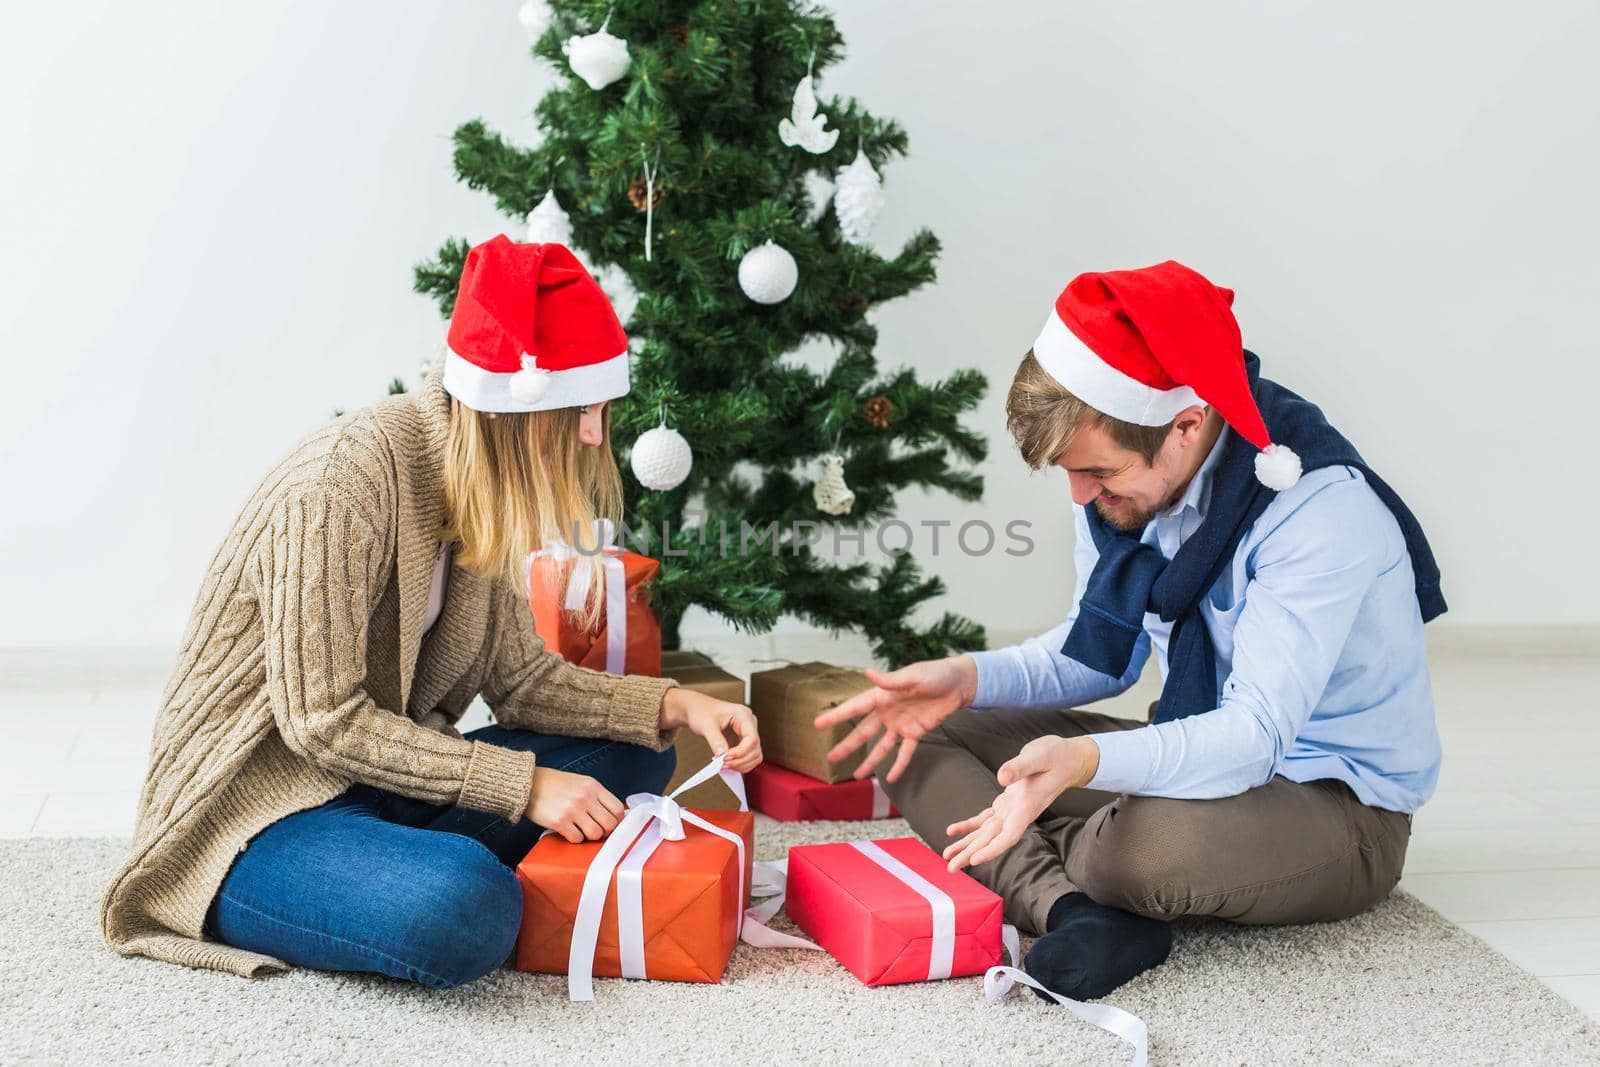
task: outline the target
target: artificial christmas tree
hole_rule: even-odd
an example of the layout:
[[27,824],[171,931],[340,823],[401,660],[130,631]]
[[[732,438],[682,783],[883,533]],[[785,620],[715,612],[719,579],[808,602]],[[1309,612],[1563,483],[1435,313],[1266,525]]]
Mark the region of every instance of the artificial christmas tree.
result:
[[[475,120],[455,131],[455,165],[461,180],[494,196],[514,236],[561,232],[619,305],[638,296],[626,323],[635,350],[631,394],[613,402],[612,440],[625,459],[637,440],[666,422],[693,450],[682,481],[657,477],[658,455],[645,465],[655,490],[627,478],[626,545],[663,562],[651,592],[667,649],[676,648],[682,614],[696,604],[748,631],[762,632],[787,613],[828,629],[863,631],[880,657],[894,665],[984,645],[982,628],[952,613],[921,629],[910,619],[917,606],[944,591],[904,552],[883,565],[821,557],[803,534],[837,518],[848,486],[850,524],[871,527],[892,516],[897,492],[911,486],[939,488],[967,501],[981,495],[981,477],[952,465],[982,460],[986,442],[959,421],[982,397],[986,380],[974,369],[926,384],[910,368],[879,374],[869,308],[932,281],[938,241],[923,229],[892,259],[875,253],[868,234],[880,199],[874,182],[890,158],[905,154],[907,136],[897,124],[871,116],[855,100],[816,94],[822,73],[843,56],[843,40],[826,12],[786,0],[673,2],[556,1],[546,11],[530,0],[519,17],[561,83],[537,103],[542,144],[513,146]],[[456,239],[416,270],[416,286],[450,314],[468,241]],[[784,355],[817,338],[832,343],[837,355],[822,374],[782,361]],[[847,231],[816,197],[828,194],[836,175],[850,195]]]

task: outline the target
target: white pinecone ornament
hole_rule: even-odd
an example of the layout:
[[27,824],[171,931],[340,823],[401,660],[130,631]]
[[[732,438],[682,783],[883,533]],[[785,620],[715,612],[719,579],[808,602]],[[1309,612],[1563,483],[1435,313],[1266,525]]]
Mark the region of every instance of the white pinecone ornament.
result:
[[667,491],[680,486],[691,471],[693,458],[691,449],[686,439],[675,430],[662,425],[646,432],[637,439],[631,452],[630,465],[637,480],[648,490]]
[[798,282],[798,266],[793,256],[785,249],[770,241],[748,251],[742,258],[738,268],[738,280],[742,290],[752,300],[760,304],[769,305],[780,303],[792,294]]
[[872,229],[885,202],[881,178],[863,152],[859,151],[853,162],[839,172],[835,184],[833,203],[843,239],[855,245],[864,245],[868,243]]
[[813,486],[813,497],[816,507],[824,513],[837,516],[847,514],[852,510],[855,496],[844,481],[844,456],[830,452],[821,456],[824,467],[823,477]]
[[572,240],[572,227],[570,218],[551,190],[527,216],[525,238],[527,243],[558,243],[570,248]]

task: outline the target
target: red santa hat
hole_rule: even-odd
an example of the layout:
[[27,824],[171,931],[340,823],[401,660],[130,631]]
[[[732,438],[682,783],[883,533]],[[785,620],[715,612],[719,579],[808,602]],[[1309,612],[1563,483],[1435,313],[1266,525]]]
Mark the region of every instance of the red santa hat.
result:
[[575,255],[563,245],[515,243],[501,234],[471,249],[466,259],[448,332],[442,382],[445,389],[468,407],[481,412],[528,412],[594,404],[625,395],[629,389],[628,339],[607,297]]
[[1097,411],[1121,421],[1146,426],[1164,426],[1186,407],[1201,403],[1211,406],[1235,432],[1261,451],[1254,462],[1257,478],[1267,487],[1281,491],[1294,485],[1301,473],[1301,461],[1290,448],[1272,442],[1248,385],[1239,326],[1231,311],[1233,291],[1216,286],[1191,269],[1171,260],[1138,270],[1081,273],[1061,292],[1032,350],[1039,364],[1068,391]]

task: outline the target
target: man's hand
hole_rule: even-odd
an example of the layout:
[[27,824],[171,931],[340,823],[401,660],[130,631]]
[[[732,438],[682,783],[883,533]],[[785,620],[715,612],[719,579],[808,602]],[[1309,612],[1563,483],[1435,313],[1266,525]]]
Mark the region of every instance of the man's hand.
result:
[[572,843],[600,839],[614,829],[625,811],[625,805],[593,777],[554,769],[535,766],[527,812],[528,818],[537,825],[556,832]]
[[882,736],[852,774],[855,779],[866,778],[899,743],[899,751],[887,775],[888,782],[897,782],[915,751],[919,740],[951,714],[973,702],[977,683],[976,663],[970,656],[959,655],[940,660],[923,661],[886,673],[870,669],[865,672],[875,688],[862,692],[816,717],[814,725],[821,729],[859,716],[862,721],[826,755],[830,762],[838,762],[859,749],[882,730]]
[[996,777],[1005,790],[990,807],[970,818],[946,827],[948,836],[963,835],[942,852],[951,872],[994,859],[1013,846],[1059,795],[1067,789],[1084,786],[1092,779],[1099,765],[1099,748],[1089,736],[1068,738],[1051,736],[1034,739],[1022,748],[1018,755],[1001,766]]
[[752,770],[762,762],[762,754],[755,716],[747,706],[722,700],[679,686],[667,690],[663,698],[659,726],[664,730],[682,727],[705,739],[713,755],[725,755],[724,767],[743,773]]

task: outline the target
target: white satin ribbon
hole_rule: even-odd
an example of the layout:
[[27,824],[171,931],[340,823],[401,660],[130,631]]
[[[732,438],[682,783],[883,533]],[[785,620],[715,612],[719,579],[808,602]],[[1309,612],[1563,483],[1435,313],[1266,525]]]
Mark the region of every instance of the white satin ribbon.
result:
[[[614,873],[618,876],[618,919],[620,967],[626,977],[645,977],[641,870],[661,841],[683,840],[685,823],[735,843],[737,853],[739,920],[742,927],[745,892],[745,845],[742,837],[681,808],[675,797],[719,774],[739,800],[741,812],[748,809],[743,780],[738,772],[723,769],[723,756],[717,756],[667,796],[643,793],[628,796],[628,812],[604,842],[586,872],[575,919],[568,964],[569,998],[574,1001],[593,1001],[593,962],[608,888]],[[624,852],[629,858],[624,875]]]
[[850,845],[872,860],[925,899],[929,903],[932,915],[932,939],[928,972],[928,980],[945,979],[951,977],[955,939],[955,910],[952,898],[915,871],[871,841],[851,841]]
[[[627,638],[626,592],[625,567],[620,557],[621,549],[615,545],[615,528],[609,519],[597,519],[594,526],[596,534],[596,550],[602,555],[601,564],[604,574],[606,646],[606,673],[625,674]],[[592,582],[593,569],[575,562],[569,574],[563,608],[571,613],[581,613],[586,606]],[[557,541],[547,547],[534,551],[528,558],[530,566],[534,558],[549,557],[563,562],[594,554],[590,552],[581,553],[565,541]]]
[[1041,992],[1085,1021],[1120,1038],[1133,1046],[1134,1054],[1130,1067],[1146,1067],[1148,1059],[1148,1028],[1143,1020],[1129,1012],[1108,1004],[1090,1004],[1062,996],[1047,989],[1021,969],[1019,964],[1020,946],[1016,926],[1005,924],[1002,928],[1002,938],[1012,966],[992,966],[984,975],[984,992],[989,1002],[999,1002],[1019,982]]
[[875,820],[889,817],[891,809],[891,801],[885,789],[876,776],[869,776],[868,780],[872,783],[872,797],[871,818]]
[[787,874],[787,860],[759,861],[754,864],[751,888],[752,906],[745,911],[740,940],[757,948],[790,948],[823,951],[821,946],[803,937],[772,930],[766,925],[785,903]]

